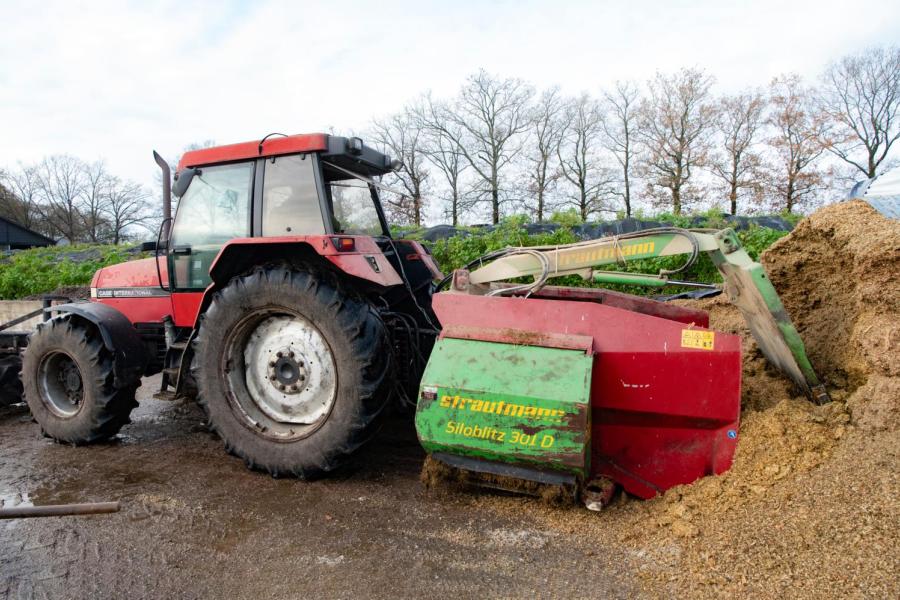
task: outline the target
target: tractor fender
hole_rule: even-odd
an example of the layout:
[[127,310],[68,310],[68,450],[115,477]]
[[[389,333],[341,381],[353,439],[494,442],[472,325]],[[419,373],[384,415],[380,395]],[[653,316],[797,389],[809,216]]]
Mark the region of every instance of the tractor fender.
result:
[[379,289],[404,283],[373,240],[367,236],[356,236],[357,252],[341,253],[334,248],[329,235],[312,235],[307,236],[260,238],[239,238],[232,240],[223,247],[210,266],[210,275],[212,282],[205,290],[197,305],[193,325],[195,330],[199,325],[200,317],[207,309],[215,292],[225,286],[233,276],[246,272],[254,266],[277,262],[285,262],[296,265],[313,265],[353,279],[362,284]]
[[345,238],[352,237],[357,248],[351,252],[341,252],[336,249],[328,235],[308,235],[308,236],[256,238],[238,238],[230,241],[222,248],[210,267],[210,275],[213,281],[220,285],[234,273],[244,271],[249,265],[281,260],[289,262],[295,259],[302,261],[318,260],[330,265],[333,270],[378,286],[385,287],[403,284],[402,280],[372,238],[367,236],[337,236]]
[[95,302],[81,302],[56,305],[43,309],[49,313],[68,314],[93,324],[100,333],[104,346],[113,354],[114,360],[113,372],[115,380],[114,385],[118,388],[126,386],[137,380],[144,374],[148,361],[146,347],[132,324],[126,316],[111,306]]

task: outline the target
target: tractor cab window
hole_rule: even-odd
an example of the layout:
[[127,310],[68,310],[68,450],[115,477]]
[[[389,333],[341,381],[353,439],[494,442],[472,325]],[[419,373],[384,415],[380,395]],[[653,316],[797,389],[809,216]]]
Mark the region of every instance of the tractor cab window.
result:
[[170,245],[171,267],[170,271],[176,289],[205,289],[210,283],[209,268],[222,246],[233,238],[250,236],[250,204],[253,169],[253,163],[235,164],[201,168],[196,174],[179,202]]
[[265,162],[265,175],[263,191],[262,232],[263,236],[308,235],[326,233],[315,178],[313,160],[305,155],[290,155],[269,158]]
[[326,166],[324,170],[328,203],[332,210],[332,222],[335,233],[377,236],[382,236],[387,234],[377,207],[378,198],[376,188],[367,182]]

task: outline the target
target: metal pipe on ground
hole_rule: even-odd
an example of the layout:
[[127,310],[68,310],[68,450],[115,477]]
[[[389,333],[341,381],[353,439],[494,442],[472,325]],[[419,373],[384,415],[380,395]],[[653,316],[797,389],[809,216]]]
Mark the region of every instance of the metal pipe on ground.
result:
[[84,503],[76,504],[33,506],[18,506],[6,508],[0,508],[0,520],[4,519],[27,518],[59,516],[104,514],[117,512],[121,509],[118,501],[112,502]]

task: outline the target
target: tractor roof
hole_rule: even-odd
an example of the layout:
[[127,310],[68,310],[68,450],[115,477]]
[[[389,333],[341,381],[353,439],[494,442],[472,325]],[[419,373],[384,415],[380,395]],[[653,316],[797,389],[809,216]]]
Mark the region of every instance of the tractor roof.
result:
[[188,151],[183,154],[177,167],[179,171],[188,167],[196,167],[249,159],[298,153],[319,152],[331,162],[352,171],[371,176],[382,175],[392,170],[392,161],[390,157],[363,144],[359,138],[348,138],[319,133],[284,136],[273,134],[258,140]]
[[304,152],[311,152],[327,150],[327,134],[316,133],[314,134],[302,134],[283,137],[270,137],[257,140],[189,151],[184,153],[179,162],[178,169],[260,157],[265,157]]

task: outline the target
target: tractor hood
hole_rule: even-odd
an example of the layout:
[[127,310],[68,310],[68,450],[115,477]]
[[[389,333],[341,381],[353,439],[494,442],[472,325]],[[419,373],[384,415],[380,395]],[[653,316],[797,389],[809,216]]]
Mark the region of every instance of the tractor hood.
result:
[[155,261],[159,261],[159,273],[162,278],[163,287],[168,285],[166,262],[164,257],[154,258],[150,257],[126,262],[102,268],[95,273],[91,283],[91,295],[92,299],[108,297],[148,297],[160,295],[168,296],[169,292],[161,287]]

